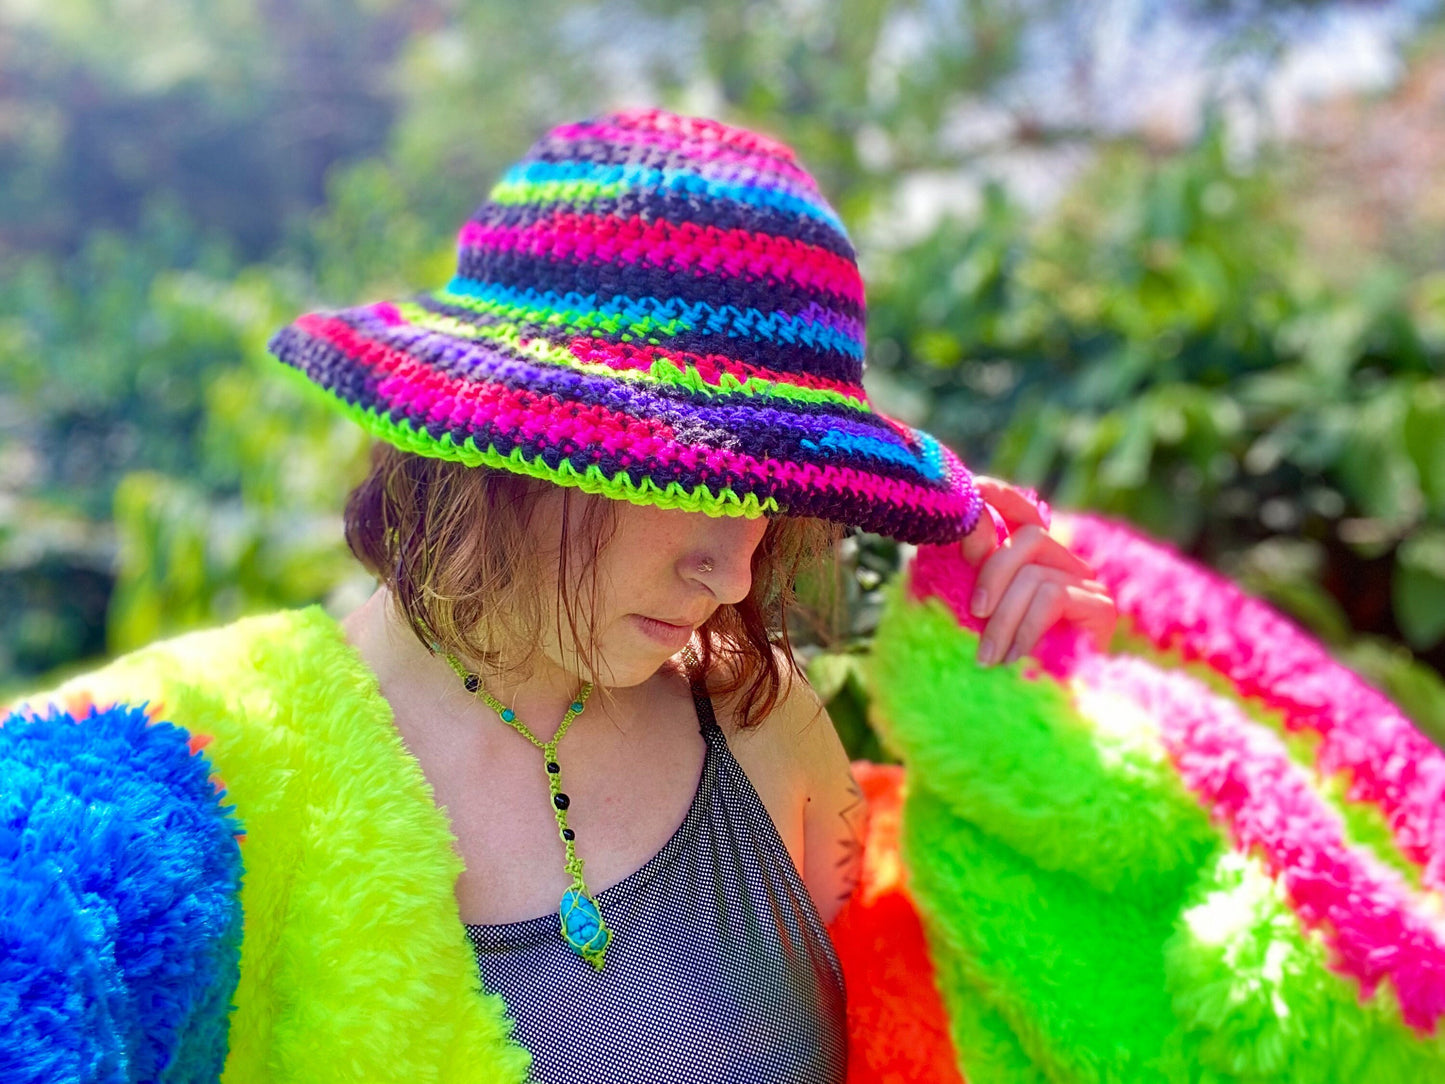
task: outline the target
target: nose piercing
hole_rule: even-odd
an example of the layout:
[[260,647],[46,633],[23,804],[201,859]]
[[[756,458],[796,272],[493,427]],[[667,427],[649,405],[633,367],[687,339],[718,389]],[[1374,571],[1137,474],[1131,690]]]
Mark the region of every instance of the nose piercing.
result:
[[708,573],[713,571],[715,566],[710,559],[705,559],[697,565],[697,571],[700,573]]

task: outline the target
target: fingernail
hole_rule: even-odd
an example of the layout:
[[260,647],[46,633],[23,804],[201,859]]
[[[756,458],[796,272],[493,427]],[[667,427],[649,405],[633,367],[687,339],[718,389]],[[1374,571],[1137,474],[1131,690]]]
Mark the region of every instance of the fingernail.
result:
[[996,647],[992,641],[986,639],[982,641],[976,657],[979,664],[985,666],[990,665],[994,660],[996,652]]
[[1004,664],[1010,664],[1014,662],[1019,658],[1021,653],[1017,647],[1014,647],[1009,650],[1004,659]]
[[977,617],[982,617],[986,614],[987,594],[985,589],[981,587],[977,587],[971,596],[970,609],[972,614]]

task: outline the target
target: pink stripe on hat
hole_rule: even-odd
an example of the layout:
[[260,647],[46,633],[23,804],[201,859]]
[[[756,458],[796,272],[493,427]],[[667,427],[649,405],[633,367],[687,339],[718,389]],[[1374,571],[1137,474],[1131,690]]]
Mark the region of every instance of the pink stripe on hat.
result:
[[510,251],[541,258],[627,264],[644,263],[672,270],[755,278],[768,277],[831,293],[860,305],[864,303],[863,284],[853,261],[803,242],[738,229],[628,217],[563,212],[524,227],[491,225],[470,221],[461,229],[458,240],[461,246]]
[[638,111],[607,121],[589,121],[557,126],[548,133],[549,137],[562,140],[660,148],[700,162],[728,163],[764,174],[786,178],[796,183],[801,191],[816,193],[817,187],[812,177],[797,164],[791,147],[757,133],[735,128],[702,118],[680,118],[662,111]]

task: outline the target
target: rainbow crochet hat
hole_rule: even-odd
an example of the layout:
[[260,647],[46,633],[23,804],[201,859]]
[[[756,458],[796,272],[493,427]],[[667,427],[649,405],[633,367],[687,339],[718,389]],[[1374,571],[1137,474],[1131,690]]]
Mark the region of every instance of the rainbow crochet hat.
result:
[[520,472],[618,499],[720,515],[804,514],[913,542],[951,542],[971,530],[983,506],[966,467],[937,440],[873,409],[864,390],[865,302],[854,251],[841,222],[788,146],[714,121],[640,109],[553,128],[508,172],[460,232],[457,274],[444,288],[410,298],[303,316],[272,337],[271,352],[309,378],[375,436],[413,453]]

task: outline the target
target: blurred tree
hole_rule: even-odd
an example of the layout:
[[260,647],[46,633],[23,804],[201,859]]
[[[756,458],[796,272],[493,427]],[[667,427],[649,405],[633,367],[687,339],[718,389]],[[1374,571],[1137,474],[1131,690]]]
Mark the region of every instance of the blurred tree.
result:
[[[1128,143],[1109,148],[1052,216],[1030,228],[999,189],[992,189],[974,221],[950,224],[893,256],[872,311],[876,362],[900,384],[928,387],[917,422],[969,449],[988,472],[1043,489],[1064,506],[1095,509],[1127,518],[1275,600],[1389,688],[1431,684],[1404,652],[1381,652],[1352,636],[1403,641],[1438,669],[1445,664],[1445,562],[1440,561],[1444,354],[1418,331],[1439,316],[1437,286],[1381,271],[1347,292],[1331,288],[1299,257],[1296,232],[1281,207],[1290,199],[1268,152],[1242,170],[1229,163],[1223,126],[1216,123],[1196,146],[1161,160]],[[1445,700],[1421,705],[1441,733]]]
[[412,20],[423,20],[430,5],[323,0],[278,3],[243,0],[142,0],[122,5],[50,0],[44,4],[0,4],[0,107],[12,120],[0,141],[0,250],[74,253],[95,229],[138,230],[150,206],[160,201],[200,233],[225,238],[244,260],[272,256],[287,224],[322,202],[325,176],[335,164],[380,152],[396,110],[384,76]]
[[[1438,678],[1414,659],[1445,663],[1445,383],[1445,273],[1434,250],[1388,248],[1345,278],[1316,267],[1320,233],[1299,207],[1321,205],[1294,145],[1264,142],[1251,159],[1219,118],[1180,147],[1120,134],[1091,7],[1054,0],[856,0],[706,5],[678,0],[492,2],[363,0],[143,0],[117,8],[71,0],[38,5],[0,0],[0,596],[0,688],[55,666],[245,612],[324,598],[340,610],[368,586],[340,542],[339,507],[365,456],[359,433],[295,393],[263,350],[269,332],[301,310],[423,289],[450,275],[453,231],[506,164],[558,119],[649,101],[751,125],[792,143],[851,227],[870,283],[870,389],[881,406],[940,433],[978,469],[1042,487],[1058,503],[1124,515],[1264,591],[1425,715],[1445,712]],[[841,622],[800,621],[801,652],[855,754],[882,755],[869,728],[863,668],[881,584],[899,565],[898,546],[863,535],[848,541]],[[1347,3],[1155,2],[1139,8],[1140,26],[1170,14],[1217,43],[1220,58],[1277,56],[1293,28]],[[1018,177],[1044,180],[1060,199],[1017,191]]]

